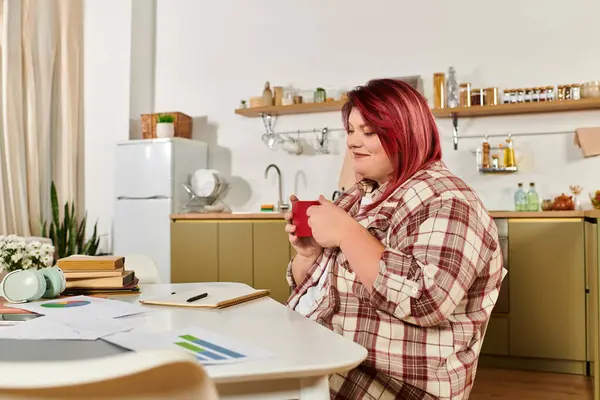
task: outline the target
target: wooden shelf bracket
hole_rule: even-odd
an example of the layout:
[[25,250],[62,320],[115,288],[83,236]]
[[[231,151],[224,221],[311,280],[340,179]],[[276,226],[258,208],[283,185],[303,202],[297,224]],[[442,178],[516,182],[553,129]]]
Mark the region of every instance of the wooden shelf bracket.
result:
[[453,134],[453,142],[455,152],[457,149],[458,151],[458,118],[456,114],[452,114]]

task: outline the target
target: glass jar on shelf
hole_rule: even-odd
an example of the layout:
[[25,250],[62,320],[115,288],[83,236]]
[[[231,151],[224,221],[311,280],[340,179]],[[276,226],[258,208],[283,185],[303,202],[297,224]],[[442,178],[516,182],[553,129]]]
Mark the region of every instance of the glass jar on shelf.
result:
[[571,86],[571,99],[574,100],[579,100],[581,99],[580,92],[581,85],[579,84],[574,84],[572,85]]
[[503,95],[502,99],[503,104],[509,104],[511,101],[511,89],[504,89],[503,91]]
[[472,89],[471,96],[471,105],[474,106],[481,106],[485,104],[485,93],[484,89],[476,88],[477,89]]
[[470,107],[471,105],[471,84],[468,82],[464,83],[459,84],[459,106],[462,107]]
[[556,96],[556,100],[561,101],[565,100],[566,98],[566,86],[564,85],[558,85],[557,90]]
[[547,86],[546,89],[546,101],[555,101],[556,99],[556,91],[554,86]]

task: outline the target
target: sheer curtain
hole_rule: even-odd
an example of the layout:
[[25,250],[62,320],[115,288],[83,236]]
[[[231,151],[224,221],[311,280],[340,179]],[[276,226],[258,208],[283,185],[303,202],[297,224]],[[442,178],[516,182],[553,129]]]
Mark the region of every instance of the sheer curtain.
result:
[[75,201],[76,209],[80,210],[83,203],[82,66],[82,38],[83,0],[0,0],[0,69],[0,234],[15,234],[22,235],[39,234],[40,220],[50,218],[50,185],[53,180],[57,188],[59,205],[68,200]]

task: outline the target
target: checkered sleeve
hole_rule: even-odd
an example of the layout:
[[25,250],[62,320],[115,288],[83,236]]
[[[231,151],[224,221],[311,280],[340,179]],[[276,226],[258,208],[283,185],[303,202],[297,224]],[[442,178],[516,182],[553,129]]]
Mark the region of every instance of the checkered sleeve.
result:
[[292,269],[292,264],[295,256],[294,255],[288,264],[287,269],[286,276],[288,284],[292,290],[295,290],[296,286],[296,283],[293,276]]
[[[422,208],[402,226],[393,219],[388,232],[388,246],[384,251],[380,260],[380,271],[375,281],[371,301],[374,307],[415,325],[428,327],[437,325],[451,314],[462,299],[476,277],[480,255],[489,243],[484,239],[485,232],[475,212],[467,202],[456,198],[436,198]],[[406,235],[396,234],[402,229],[406,229]]]

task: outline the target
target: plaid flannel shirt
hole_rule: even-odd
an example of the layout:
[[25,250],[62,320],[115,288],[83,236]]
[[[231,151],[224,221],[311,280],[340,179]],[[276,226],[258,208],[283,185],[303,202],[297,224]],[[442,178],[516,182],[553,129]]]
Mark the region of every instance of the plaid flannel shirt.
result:
[[[303,282],[295,285],[289,264],[287,276],[293,290],[287,305],[293,309],[307,289],[317,284],[322,273],[329,267],[326,282],[307,317],[356,342],[368,350],[367,359],[357,368],[344,374],[335,374],[330,377],[331,398],[339,399],[468,399],[474,381],[478,358],[491,312],[496,302],[503,277],[505,273],[495,223],[471,188],[452,174],[440,160],[417,173],[373,210],[359,214],[360,199],[369,187],[368,182],[361,182],[337,199],[336,204],[344,209],[384,244],[385,248],[379,263],[379,271],[371,295],[358,279],[344,255],[338,248],[326,248],[308,272]],[[373,192],[373,200],[377,200],[385,189],[385,184]]]

